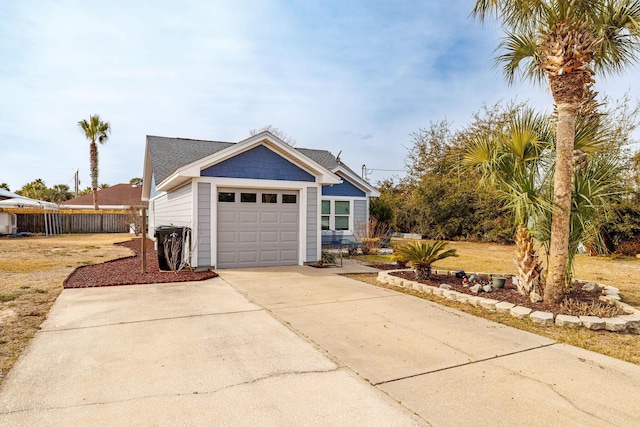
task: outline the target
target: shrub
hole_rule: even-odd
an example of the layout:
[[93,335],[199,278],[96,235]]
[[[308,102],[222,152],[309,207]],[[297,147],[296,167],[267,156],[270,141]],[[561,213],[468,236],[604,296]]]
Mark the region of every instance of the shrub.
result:
[[615,254],[623,256],[635,256],[640,253],[640,241],[636,240],[632,240],[628,241],[623,241],[619,243],[616,247]]
[[407,262],[415,268],[416,273],[418,280],[426,280],[430,279],[431,273],[431,267],[432,263],[445,258],[458,256],[455,249],[443,250],[449,243],[444,241],[438,241],[434,242],[411,242],[399,248],[391,259]]

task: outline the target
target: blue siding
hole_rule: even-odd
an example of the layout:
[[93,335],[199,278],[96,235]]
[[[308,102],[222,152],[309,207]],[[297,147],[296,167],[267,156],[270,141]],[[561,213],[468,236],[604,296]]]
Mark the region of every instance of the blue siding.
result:
[[264,146],[261,145],[254,148],[201,171],[201,176],[258,179],[299,181],[314,182],[315,178],[310,174]]
[[336,184],[332,186],[322,186],[322,196],[331,196],[354,197],[365,197],[366,193],[341,176],[343,182],[340,184]]

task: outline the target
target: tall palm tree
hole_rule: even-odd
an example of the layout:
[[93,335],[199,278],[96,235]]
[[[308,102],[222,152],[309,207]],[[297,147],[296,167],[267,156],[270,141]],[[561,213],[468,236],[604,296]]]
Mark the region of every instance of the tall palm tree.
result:
[[94,209],[98,211],[98,201],[97,197],[98,181],[98,150],[96,142],[103,144],[108,140],[108,135],[111,131],[110,123],[101,120],[99,115],[91,115],[89,121],[84,120],[78,121],[78,125],[83,132],[85,136],[90,142],[90,171],[93,196]]
[[637,59],[637,53],[640,47],[640,0],[477,0],[472,15],[482,21],[487,17],[494,16],[501,20],[506,34],[499,46],[503,51],[496,61],[504,64],[503,70],[510,84],[519,74],[539,82],[547,80],[553,96],[557,115],[556,138],[556,159],[554,175],[553,203],[548,272],[544,301],[558,303],[563,299],[568,277],[566,273],[569,245],[571,199],[576,118],[581,103],[592,99],[591,86],[595,73],[611,74],[622,71],[625,66]]
[[516,243],[517,289],[522,294],[537,299],[544,294],[544,287],[541,263],[536,252],[531,229],[550,207],[545,195],[546,176],[552,162],[551,153],[554,142],[551,120],[548,116],[537,114],[531,109],[526,108],[518,111],[504,129],[498,130],[492,135],[479,135],[465,143],[463,161],[465,167],[481,173],[481,183],[495,189],[505,208],[513,211],[517,228],[515,238]]

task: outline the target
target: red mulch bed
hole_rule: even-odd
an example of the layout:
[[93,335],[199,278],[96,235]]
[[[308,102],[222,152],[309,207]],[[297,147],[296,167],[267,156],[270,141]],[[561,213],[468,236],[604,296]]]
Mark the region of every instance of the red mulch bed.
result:
[[[510,278],[506,282],[504,288],[496,289],[489,293],[481,292],[476,294],[463,286],[462,279],[456,277],[452,275],[437,275],[433,274],[430,281],[419,281],[413,271],[405,271],[399,272],[389,273],[395,276],[437,287],[441,284],[447,284],[451,286],[453,290],[461,293],[508,302],[521,306],[530,308],[536,311],[552,312],[554,315],[563,314],[561,308],[560,304],[551,304],[542,302],[538,303],[533,303],[529,298],[518,293]],[[598,300],[601,293],[583,291],[580,286],[576,286],[569,292],[565,295],[565,300],[572,299],[575,301],[600,304],[606,304]],[[480,280],[486,282],[489,278],[480,276]]]
[[196,272],[185,270],[178,273],[160,271],[158,263],[157,253],[154,249],[154,242],[148,239],[145,241],[147,273],[142,273],[142,259],[140,253],[142,238],[137,238],[130,241],[115,244],[134,250],[135,255],[110,261],[100,264],[96,264],[78,267],[65,280],[63,284],[64,288],[80,288],[125,285],[180,282],[204,280],[219,276],[211,270]]

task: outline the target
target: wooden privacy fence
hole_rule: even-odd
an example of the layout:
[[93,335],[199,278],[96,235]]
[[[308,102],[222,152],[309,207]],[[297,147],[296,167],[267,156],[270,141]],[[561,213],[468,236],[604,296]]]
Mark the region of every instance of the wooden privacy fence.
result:
[[24,209],[2,209],[3,211],[17,214],[17,232],[43,233],[49,235],[72,233],[129,233],[131,224],[140,224],[140,216],[138,210],[100,210],[96,211],[88,210],[73,210],[69,209],[61,210],[40,209],[36,210]]

